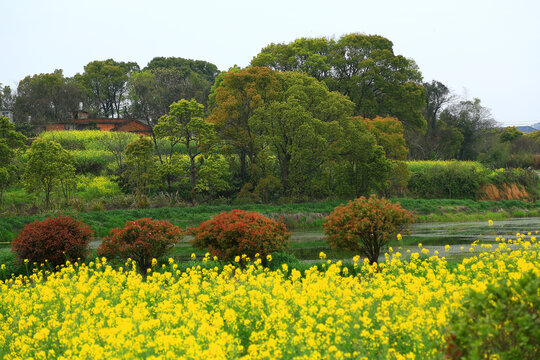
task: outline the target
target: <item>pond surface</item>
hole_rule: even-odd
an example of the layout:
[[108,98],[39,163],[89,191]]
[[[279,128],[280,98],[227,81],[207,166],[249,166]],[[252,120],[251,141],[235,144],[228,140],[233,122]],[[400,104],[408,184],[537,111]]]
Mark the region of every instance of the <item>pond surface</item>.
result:
[[[478,239],[480,244],[496,244],[495,238],[499,236],[507,238],[515,238],[517,232],[522,233],[534,232],[540,229],[540,217],[533,217],[529,218],[513,218],[505,220],[495,221],[493,226],[489,226],[488,221],[474,222],[424,223],[410,225],[410,234],[404,235],[401,243],[394,241],[389,245],[407,257],[411,253],[420,252],[419,243],[429,250],[432,256],[436,250],[440,255],[449,258],[458,258],[469,255],[469,245]],[[288,251],[292,252],[298,259],[307,260],[318,260],[320,252],[324,252],[329,259],[336,259],[349,260],[357,254],[354,252],[331,249],[323,239],[324,235],[322,231],[294,231],[292,235]],[[190,247],[189,241],[191,237],[187,236],[176,247],[175,256],[182,260],[188,260],[192,252],[202,253]],[[94,241],[90,244],[90,248],[97,248],[101,241]],[[444,245],[451,245],[450,251],[445,251]]]
[[[431,255],[437,250],[441,256],[454,257],[461,257],[468,253],[470,246],[474,241],[479,240],[479,244],[496,244],[495,237],[500,236],[506,238],[516,238],[516,233],[534,233],[540,229],[540,216],[531,218],[513,218],[494,222],[494,226],[489,226],[488,221],[475,222],[429,223],[423,223],[413,224],[410,228],[410,234],[404,235],[402,243],[394,242],[389,245],[395,250],[407,255],[407,249],[412,253],[421,251],[417,243],[422,243],[423,247],[429,249]],[[320,231],[293,232],[289,249],[299,259],[311,260],[318,259],[320,251],[325,252],[330,259],[350,259],[357,254],[353,252],[332,250],[323,239],[324,234]],[[450,251],[445,252],[444,245],[451,245]]]

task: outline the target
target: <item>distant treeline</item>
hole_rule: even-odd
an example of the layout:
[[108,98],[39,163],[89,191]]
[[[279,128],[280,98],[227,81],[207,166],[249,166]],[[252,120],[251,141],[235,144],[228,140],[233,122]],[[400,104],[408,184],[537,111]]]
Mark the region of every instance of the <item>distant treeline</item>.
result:
[[[409,173],[404,161],[408,159],[433,160],[477,160],[492,168],[521,167],[540,168],[540,132],[525,135],[514,128],[498,129],[488,109],[482,106],[480,100],[459,100],[442,82],[425,83],[415,61],[393,53],[393,42],[379,36],[348,34],[336,40],[325,38],[302,38],[287,44],[270,44],[254,57],[250,66],[243,69],[235,67],[221,73],[214,64],[198,60],[156,57],[143,68],[133,62],[93,61],[86,65],[83,72],[69,78],[60,70],[47,74],[28,76],[20,82],[16,92],[6,86],[0,90],[1,107],[13,112],[16,130],[28,136],[35,136],[35,130],[45,124],[65,121],[70,111],[78,110],[80,102],[91,117],[115,117],[136,118],[152,127],[151,140],[135,140],[120,136],[111,137],[92,155],[70,152],[70,156],[58,155],[58,160],[72,165],[56,167],[67,171],[60,178],[91,172],[95,175],[115,176],[115,181],[124,191],[146,196],[157,189],[171,193],[180,191],[193,202],[196,197],[217,198],[221,197],[267,202],[288,199],[294,201],[333,197],[353,197],[375,193],[400,196],[406,190]],[[50,162],[53,158],[52,153],[61,149],[41,145],[21,158],[17,167],[14,142],[6,151],[5,176],[12,183],[25,184],[28,191],[50,192],[55,186],[68,196],[74,184],[44,185],[30,179],[32,156],[47,155]],[[100,163],[90,164],[99,157]]]

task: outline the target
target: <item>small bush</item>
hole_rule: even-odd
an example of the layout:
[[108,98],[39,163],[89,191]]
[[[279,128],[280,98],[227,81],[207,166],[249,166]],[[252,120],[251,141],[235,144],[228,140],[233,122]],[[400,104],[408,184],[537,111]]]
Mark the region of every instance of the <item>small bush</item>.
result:
[[78,192],[78,196],[88,200],[99,198],[107,196],[112,196],[120,194],[121,192],[120,188],[117,183],[113,182],[110,178],[103,176],[95,176],[79,175],[77,178],[77,183],[76,188]]
[[104,150],[73,150],[69,152],[73,157],[75,161],[75,165],[77,173],[84,174],[92,174],[96,176],[99,175],[106,170],[108,165],[114,162],[114,156],[111,152]]
[[89,226],[84,224],[68,215],[66,216],[59,215],[40,221],[35,221],[26,225],[12,243],[12,251],[16,253],[21,260],[27,259],[31,262],[44,263],[46,259],[50,264],[54,266],[62,264],[67,260],[75,260],[79,258],[84,259],[86,254],[88,245],[93,237],[94,233]]
[[523,273],[520,279],[514,280],[506,278],[488,285],[485,291],[471,291],[464,299],[457,312],[452,315],[450,329],[445,350],[447,359],[486,359],[496,355],[498,359],[540,359],[540,292],[540,277],[533,272]]
[[396,234],[405,226],[414,220],[412,215],[406,210],[401,208],[399,203],[394,204],[384,198],[380,199],[373,196],[368,199],[361,197],[350,202],[346,205],[338,206],[325,220],[323,227],[326,239],[334,249],[351,250],[367,257],[371,263],[377,262],[381,251]]
[[167,221],[153,220],[150,218],[144,218],[133,221],[128,221],[123,228],[112,229],[107,237],[104,237],[101,244],[98,249],[98,255],[113,259],[118,258],[125,259],[130,258],[136,261],[142,271],[146,270],[151,264],[153,258],[159,258],[163,256],[177,243],[182,239],[184,234],[181,228],[174,225]]
[[266,217],[256,212],[251,212],[235,209],[228,213],[224,212],[209,220],[205,221],[197,228],[191,228],[190,231],[194,236],[191,244],[196,248],[205,249],[222,260],[233,260],[236,256],[245,255],[252,257],[258,252],[262,258],[273,252],[283,250],[290,235],[285,225],[282,223]]

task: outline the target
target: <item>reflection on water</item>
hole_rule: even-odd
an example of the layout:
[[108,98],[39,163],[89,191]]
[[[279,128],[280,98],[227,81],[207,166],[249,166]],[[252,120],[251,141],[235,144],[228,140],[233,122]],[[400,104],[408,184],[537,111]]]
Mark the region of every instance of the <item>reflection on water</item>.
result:
[[[532,218],[517,218],[495,221],[493,226],[489,226],[488,221],[476,222],[429,223],[414,224],[410,227],[411,233],[403,237],[403,242],[412,246],[403,246],[400,251],[404,252],[408,249],[418,251],[417,243],[421,243],[429,249],[441,251],[444,245],[460,245],[465,246],[478,240],[482,243],[494,243],[497,236],[508,238],[515,238],[517,233],[533,233],[540,229],[540,217]],[[293,232],[289,250],[298,258],[307,260],[318,259],[321,251],[325,252],[330,259],[349,259],[356,255],[354,252],[333,250],[323,241],[323,232],[310,231],[308,232]]]
[[516,218],[498,221],[495,221],[493,226],[489,226],[488,221],[476,222],[429,223],[422,223],[410,225],[411,234],[414,238],[431,240],[432,238],[434,242],[428,241],[419,241],[423,243],[430,243],[438,245],[450,243],[459,244],[467,244],[477,240],[484,242],[493,242],[496,236],[509,237],[515,236],[517,232],[522,233],[533,232],[540,229],[540,217],[534,217],[532,218]]

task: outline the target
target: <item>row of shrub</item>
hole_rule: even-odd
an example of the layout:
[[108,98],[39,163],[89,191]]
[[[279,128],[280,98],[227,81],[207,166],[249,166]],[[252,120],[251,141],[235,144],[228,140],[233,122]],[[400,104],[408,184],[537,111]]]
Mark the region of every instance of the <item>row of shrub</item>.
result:
[[[119,258],[123,260],[130,258],[138,263],[141,269],[146,269],[151,265],[152,259],[162,257],[187,234],[193,235],[191,242],[193,247],[206,250],[221,260],[228,261],[243,256],[265,258],[275,252],[284,250],[291,234],[283,222],[266,217],[256,212],[235,209],[229,212],[223,212],[195,227],[190,227],[184,230],[168,221],[144,218],[133,221],[127,221],[123,227],[113,229],[104,237],[97,251],[98,255],[111,259]],[[413,221],[413,216],[399,205],[384,199],[361,197],[345,205],[339,206],[325,219],[324,229],[328,241],[333,248],[351,250],[366,256],[370,262],[377,262],[382,248],[405,226]],[[85,259],[88,252],[88,246],[94,235],[94,231],[87,225],[69,215],[60,215],[27,224],[12,243],[12,249],[21,260],[37,263],[47,262],[53,266],[61,265],[67,260]]]
[[[126,137],[125,142],[128,143],[138,139],[139,135],[135,133],[128,133],[124,132],[120,133],[115,132],[92,130],[71,130],[67,131],[46,131],[39,134],[39,138],[47,140],[53,140],[59,143],[65,149],[71,151],[109,151],[108,142],[116,140],[119,137]],[[181,144],[175,144],[175,152],[180,153],[185,153],[185,146]],[[162,139],[158,139],[158,145],[162,148],[168,145],[166,141]]]
[[[491,170],[486,168],[478,162],[458,161],[416,161],[407,163],[410,174],[408,185],[408,194],[413,197],[422,198],[475,199],[488,199],[495,200],[519,198],[533,199],[537,198],[539,179],[538,175],[532,170],[520,169],[503,169]],[[486,187],[492,185],[502,190],[511,185],[517,186],[520,190],[520,194],[500,194],[498,198],[492,198],[486,194]]]

